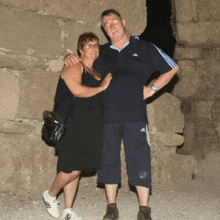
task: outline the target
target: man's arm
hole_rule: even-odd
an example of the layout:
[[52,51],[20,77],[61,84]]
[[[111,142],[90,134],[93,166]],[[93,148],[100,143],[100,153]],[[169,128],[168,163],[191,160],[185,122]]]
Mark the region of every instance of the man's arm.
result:
[[[174,76],[178,71],[179,70],[179,66],[176,66],[176,67],[169,71],[165,73],[160,75],[158,79],[154,82],[155,87],[156,85],[157,90],[159,90],[169,83]],[[143,94],[145,100],[146,99],[154,95],[155,93],[156,92],[151,89],[151,86],[147,85],[149,86],[144,86],[144,90]]]
[[67,67],[72,65],[75,64],[79,63],[81,59],[76,55],[74,54],[69,54],[65,57],[64,62],[65,66],[67,66]]

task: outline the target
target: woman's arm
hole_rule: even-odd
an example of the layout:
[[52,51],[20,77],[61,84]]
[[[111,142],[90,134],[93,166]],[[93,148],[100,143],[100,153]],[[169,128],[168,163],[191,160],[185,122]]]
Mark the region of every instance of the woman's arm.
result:
[[84,97],[85,98],[91,97],[107,89],[112,78],[112,75],[109,73],[104,79],[101,83],[99,87],[92,87],[86,86],[82,84],[82,74],[83,68],[80,62],[76,64],[72,64],[71,66],[65,66],[62,71],[61,73],[61,77],[65,82],[67,86],[70,90],[74,96],[82,98]]

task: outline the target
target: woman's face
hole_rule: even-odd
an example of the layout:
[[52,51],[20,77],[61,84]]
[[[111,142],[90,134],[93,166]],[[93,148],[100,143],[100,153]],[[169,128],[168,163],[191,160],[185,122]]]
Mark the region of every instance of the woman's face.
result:
[[97,40],[93,40],[93,41],[86,42],[83,47],[80,51],[81,55],[81,58],[91,58],[96,59],[99,55],[99,44]]

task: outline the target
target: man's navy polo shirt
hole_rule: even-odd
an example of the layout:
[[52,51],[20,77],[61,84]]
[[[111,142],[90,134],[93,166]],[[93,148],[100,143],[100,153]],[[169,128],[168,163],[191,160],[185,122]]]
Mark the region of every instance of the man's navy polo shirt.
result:
[[131,37],[129,44],[120,51],[111,48],[111,43],[110,42],[104,45],[100,46],[100,54],[95,62],[94,67],[104,78],[107,73],[111,73],[113,77],[109,87],[107,89],[104,94],[105,101],[104,116],[105,123],[114,122],[147,122],[146,107],[146,103],[143,99],[143,87],[152,74],[157,71],[161,74],[169,71],[176,66],[176,63],[170,58],[168,56],[164,58],[164,53],[152,44],[146,41]]

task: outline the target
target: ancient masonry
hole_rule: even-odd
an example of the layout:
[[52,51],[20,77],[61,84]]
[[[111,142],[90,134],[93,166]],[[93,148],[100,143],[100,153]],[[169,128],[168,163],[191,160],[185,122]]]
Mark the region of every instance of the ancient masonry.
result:
[[[28,1],[22,0],[2,0],[0,4],[0,118],[0,191],[20,194],[27,191],[31,195],[41,195],[42,190],[50,186],[56,173],[56,156],[53,148],[49,147],[41,140],[42,112],[46,109],[52,109],[55,90],[64,57],[67,53],[76,51],[76,41],[79,35],[86,31],[94,31],[100,38],[100,42],[105,44],[106,40],[100,28],[99,16],[102,11],[109,8],[117,8],[127,20],[127,30],[130,35],[141,34],[146,26],[146,0],[121,0],[120,2],[113,0],[108,1],[102,0],[67,0],[63,1],[57,0]],[[174,0],[173,5],[173,10],[175,14],[174,31],[177,41],[175,56],[181,68],[178,81],[172,94],[164,93],[147,106],[149,118],[149,128],[151,145],[153,180],[153,189],[172,189],[176,184],[196,178],[210,178],[217,181],[220,176],[214,175],[215,162],[219,164],[219,96],[219,62],[220,54],[219,45],[220,25],[219,0],[212,0],[208,2],[203,0]],[[122,152],[123,183],[127,184],[126,168],[124,161],[124,150]],[[88,183],[95,184],[95,178],[91,177]],[[178,146],[184,146],[180,149],[176,152]],[[128,186],[123,188],[128,191]]]

